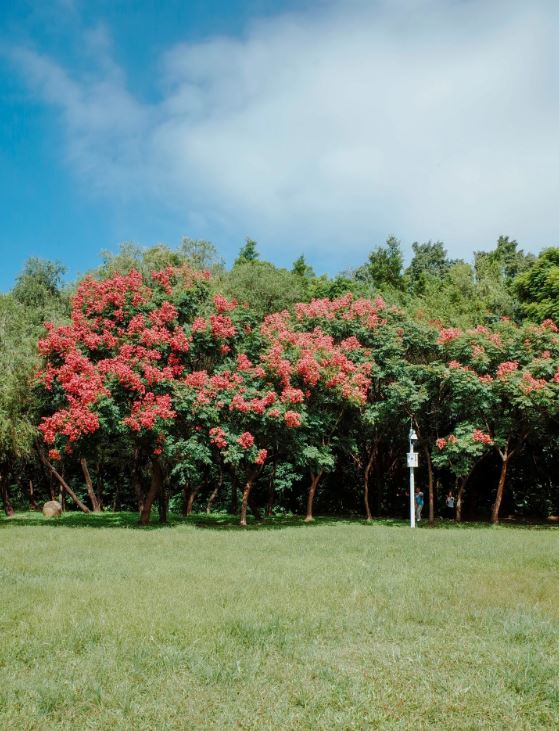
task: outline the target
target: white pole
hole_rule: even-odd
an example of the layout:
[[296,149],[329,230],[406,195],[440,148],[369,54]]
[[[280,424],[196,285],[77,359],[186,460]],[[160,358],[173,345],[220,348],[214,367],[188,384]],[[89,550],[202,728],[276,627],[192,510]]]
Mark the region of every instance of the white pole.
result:
[[[410,467],[410,486],[409,490],[410,496],[410,528],[416,528],[415,519],[415,497],[414,474],[414,467]],[[413,449],[410,449],[410,453],[412,453]]]

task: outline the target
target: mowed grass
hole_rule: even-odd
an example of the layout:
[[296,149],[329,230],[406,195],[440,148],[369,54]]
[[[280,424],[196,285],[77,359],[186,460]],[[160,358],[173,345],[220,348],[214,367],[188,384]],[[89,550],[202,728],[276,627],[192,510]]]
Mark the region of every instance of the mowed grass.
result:
[[297,520],[274,522],[271,529],[228,530],[229,520],[176,522],[170,528],[135,529],[133,516],[67,516],[55,524],[36,516],[24,515],[0,522],[0,729],[290,729],[558,729],[559,721],[559,531],[555,529],[469,527],[443,530],[331,520],[308,526]]

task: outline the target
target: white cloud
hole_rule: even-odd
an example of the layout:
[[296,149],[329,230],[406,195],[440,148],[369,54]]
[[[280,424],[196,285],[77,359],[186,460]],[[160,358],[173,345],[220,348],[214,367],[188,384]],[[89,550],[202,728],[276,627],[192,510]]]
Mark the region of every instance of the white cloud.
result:
[[490,245],[500,233],[509,233],[530,248],[557,243],[559,223],[555,212],[559,190],[558,99],[558,3],[473,0],[397,0],[378,2],[335,0],[301,14],[293,13],[253,24],[242,38],[222,38],[170,48],[162,60],[159,80],[160,101],[149,105],[127,91],[124,74],[110,58],[110,43],[102,25],[87,37],[95,52],[95,74],[74,78],[54,61],[26,48],[14,52],[16,63],[45,101],[60,107],[65,119],[70,160],[83,179],[114,196],[152,196],[184,211],[189,221],[232,235],[248,233],[262,241],[266,254],[290,257],[304,248],[310,256],[338,269],[362,259],[371,247],[393,231],[405,240],[444,239],[452,255],[467,255],[472,249]]

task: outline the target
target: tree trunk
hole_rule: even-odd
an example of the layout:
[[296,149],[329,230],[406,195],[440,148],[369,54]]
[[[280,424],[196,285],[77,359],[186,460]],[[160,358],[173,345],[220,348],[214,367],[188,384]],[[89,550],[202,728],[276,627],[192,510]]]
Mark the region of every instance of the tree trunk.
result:
[[44,464],[51,472],[58,481],[61,488],[61,495],[65,492],[71,497],[79,508],[85,513],[89,513],[90,511],[88,507],[80,500],[65,480],[54,467],[46,458],[41,449],[39,451],[40,457]]
[[501,504],[505,486],[509,457],[506,450],[501,456],[502,460],[502,465],[497,490],[495,501],[492,507],[491,520],[493,524],[499,524],[499,512]]
[[427,444],[423,444],[423,448],[428,472],[428,492],[429,514],[428,522],[430,526],[433,526],[435,521],[435,502],[433,472],[431,457]]
[[141,465],[140,467],[141,454],[139,449],[135,449],[134,456],[134,461],[132,473],[132,482],[138,505],[138,511],[140,515],[142,514],[144,505],[144,491],[141,476]]
[[272,467],[272,471],[270,477],[268,485],[268,494],[266,506],[265,511],[265,516],[269,518],[272,514],[272,511],[275,499],[275,485],[276,463],[276,459],[274,459]]
[[200,492],[201,486],[198,486],[197,488],[190,490],[186,506],[186,516],[191,515],[193,510],[193,504],[199,492]]
[[140,516],[140,524],[145,526],[149,524],[152,506],[155,499],[158,495],[163,485],[163,471],[159,460],[152,458],[151,463],[151,481],[149,490],[143,504]]
[[376,455],[377,449],[376,444],[371,450],[367,464],[364,471],[364,504],[366,513],[366,517],[367,521],[372,521],[372,516],[369,500],[369,484],[370,472]]
[[97,485],[96,494],[101,512],[104,508],[104,487],[101,470],[102,464],[99,462],[97,462],[96,467],[96,472],[97,478],[96,483]]
[[112,512],[119,512],[121,509],[121,495],[120,480],[117,480],[117,482],[114,493],[112,505]]
[[188,515],[188,502],[190,498],[191,489],[189,485],[185,485],[182,489],[182,503],[181,516],[185,519]]
[[5,476],[0,476],[0,495],[2,500],[4,511],[7,517],[13,517],[15,514],[15,512],[10,499],[8,490],[7,479]]
[[251,490],[254,482],[260,471],[260,467],[251,472],[244,487],[242,495],[241,509],[240,520],[240,524],[243,528],[247,526],[247,520],[246,516],[247,512],[247,507]]
[[313,515],[313,505],[316,492],[319,482],[323,474],[322,469],[318,474],[311,473],[311,484],[309,488],[308,496],[307,501],[307,509],[306,513],[305,522],[311,522],[314,520]]
[[231,486],[231,497],[230,512],[235,515],[238,514],[238,489],[237,480],[235,476],[233,476]]
[[168,523],[168,496],[165,484],[163,482],[159,491],[158,497],[159,517],[159,523],[164,524]]
[[29,497],[30,509],[34,511],[38,510],[38,506],[35,499],[33,481],[29,478],[28,485],[28,493]]
[[213,504],[219,493],[222,486],[224,477],[223,476],[223,471],[220,467],[220,474],[219,479],[217,484],[209,496],[206,508],[206,513],[210,514]]
[[96,513],[102,512],[101,511],[100,503],[95,493],[88,467],[85,457],[81,457],[80,462],[84,476],[86,484],[88,494],[92,505],[93,512]]
[[458,488],[457,493],[456,505],[455,518],[456,522],[461,522],[462,518],[463,497],[468,477],[461,477],[456,479],[456,484]]

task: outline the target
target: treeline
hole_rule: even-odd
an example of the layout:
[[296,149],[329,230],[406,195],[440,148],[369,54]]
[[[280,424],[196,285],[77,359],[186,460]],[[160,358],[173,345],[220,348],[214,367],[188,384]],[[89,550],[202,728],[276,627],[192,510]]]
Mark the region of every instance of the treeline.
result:
[[302,255],[288,271],[261,260],[255,241],[247,240],[229,271],[210,242],[184,239],[178,248],[122,246],[118,254],[105,253],[97,269],[73,284],[63,284],[64,268],[56,263],[30,259],[11,292],[0,297],[0,489],[5,512],[36,507],[51,498],[80,510],[137,510],[144,525],[155,507],[162,522],[169,511],[229,510],[246,523],[248,509],[259,518],[278,512],[345,514],[404,515],[407,506],[405,453],[410,425],[418,432],[420,457],[418,480],[427,494],[430,522],[441,512],[445,493],[452,488],[457,495],[457,518],[549,517],[559,513],[559,487],[554,468],[559,440],[559,249],[549,248],[536,257],[523,252],[515,241],[502,236],[493,250],[476,252],[472,263],[449,259],[442,242],[414,243],[408,267],[395,237],[373,250],[364,265],[335,277],[317,276]]

